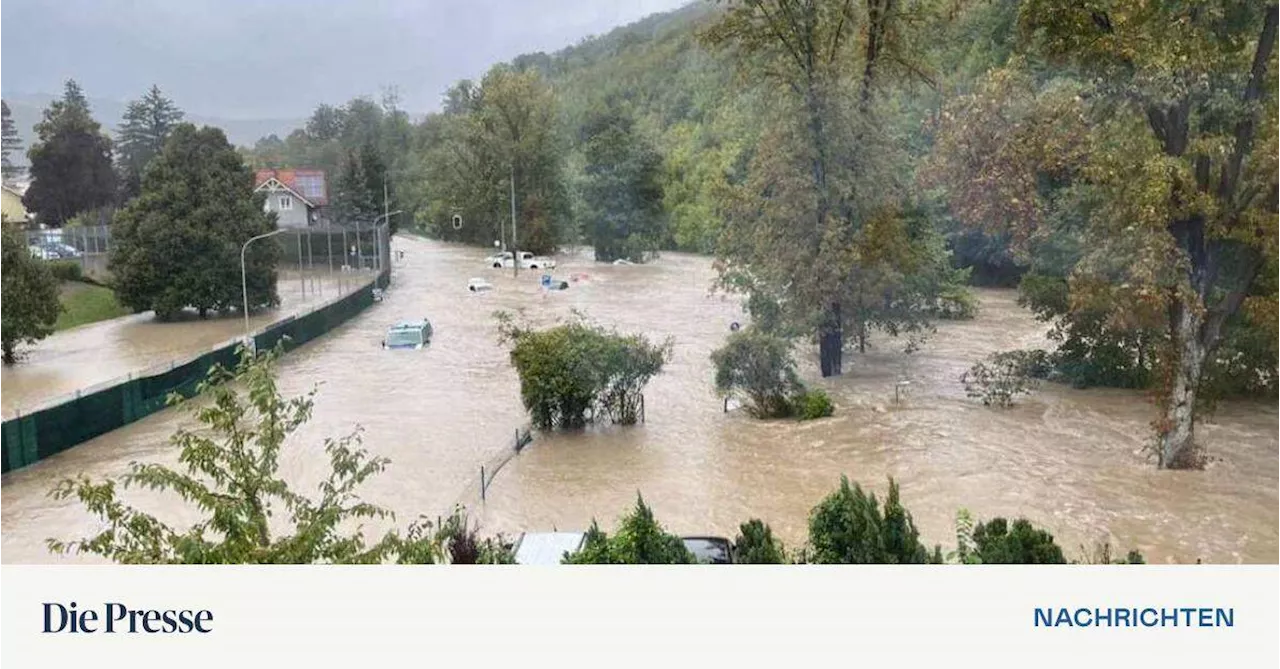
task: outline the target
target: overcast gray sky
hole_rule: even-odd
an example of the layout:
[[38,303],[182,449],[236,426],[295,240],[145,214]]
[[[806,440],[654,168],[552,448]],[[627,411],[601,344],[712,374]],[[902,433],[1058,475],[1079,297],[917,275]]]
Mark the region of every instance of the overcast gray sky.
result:
[[233,118],[279,118],[304,116],[320,102],[340,103],[356,95],[378,95],[383,86],[397,86],[404,108],[417,112],[436,109],[443,91],[457,79],[479,76],[492,64],[532,50],[550,52],[649,15],[688,4],[686,0],[220,0],[3,0],[0,19],[0,82],[4,95],[58,93],[65,78],[75,78],[91,98],[133,99],[155,82],[189,112]]

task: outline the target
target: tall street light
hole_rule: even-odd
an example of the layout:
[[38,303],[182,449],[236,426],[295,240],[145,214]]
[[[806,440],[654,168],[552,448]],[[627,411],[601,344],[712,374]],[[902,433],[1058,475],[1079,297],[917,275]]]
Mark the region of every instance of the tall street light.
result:
[[[403,213],[402,210],[396,210],[394,211],[388,211],[376,217],[373,222],[373,226],[376,235],[376,230],[379,220],[386,219],[393,215],[397,215]],[[381,254],[381,244],[379,244],[378,253],[379,262],[378,269],[381,272],[383,265]],[[388,247],[390,242],[389,235],[388,236]]]
[[513,275],[513,277],[518,278],[518,274],[520,262],[520,254],[516,234],[516,210],[514,161],[511,162],[510,169],[510,198],[512,229]]
[[252,242],[286,232],[287,228],[280,228],[271,232],[252,237],[243,244],[240,256],[241,261],[242,279],[243,303],[245,345],[250,346],[249,305],[247,287],[246,256],[247,249]]

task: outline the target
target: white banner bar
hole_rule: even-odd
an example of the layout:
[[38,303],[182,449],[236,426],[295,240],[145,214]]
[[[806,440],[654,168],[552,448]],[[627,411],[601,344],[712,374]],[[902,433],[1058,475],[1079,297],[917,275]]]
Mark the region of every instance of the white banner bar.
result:
[[511,666],[600,667],[656,661],[661,666],[841,666],[944,667],[962,661],[984,667],[1273,667],[1280,666],[1276,634],[1280,626],[1280,566],[985,566],[965,567],[817,566],[551,567],[145,567],[3,566],[3,660],[6,666],[253,667],[375,666],[408,660],[414,666]]

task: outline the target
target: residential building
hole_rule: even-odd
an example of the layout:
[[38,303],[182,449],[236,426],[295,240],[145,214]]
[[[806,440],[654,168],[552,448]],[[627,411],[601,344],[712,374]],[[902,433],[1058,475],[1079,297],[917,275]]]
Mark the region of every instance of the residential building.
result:
[[0,215],[5,222],[10,222],[25,226],[29,223],[30,217],[22,202],[22,192],[5,183],[2,188],[2,209]]
[[325,171],[312,169],[261,169],[256,174],[254,191],[267,193],[264,209],[277,213],[279,227],[284,228],[300,228],[324,224],[327,217],[328,197]]

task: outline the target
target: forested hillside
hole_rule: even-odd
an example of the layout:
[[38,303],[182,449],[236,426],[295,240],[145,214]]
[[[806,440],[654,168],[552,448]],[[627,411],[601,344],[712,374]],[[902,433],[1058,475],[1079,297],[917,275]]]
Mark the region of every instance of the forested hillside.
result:
[[415,124],[389,100],[319,108],[304,131],[260,142],[251,155],[258,163],[322,166],[336,175],[335,205],[349,216],[371,216],[385,183],[406,224],[435,237],[485,246],[512,242],[511,201],[514,194],[517,246],[541,253],[580,242],[594,246],[597,259],[643,261],[666,249],[715,254],[725,288],[747,295],[757,320],[778,325],[770,335],[818,342],[823,375],[841,374],[845,349],[864,350],[870,337],[903,338],[909,351],[936,318],[972,316],[964,283],[1020,286],[1023,303],[1052,325],[1058,350],[1032,355],[1038,372],[1072,384],[1150,388],[1160,402],[1153,451],[1166,467],[1203,463],[1190,444],[1194,419],[1221,396],[1276,394],[1276,6],[1240,1],[1066,5],[1046,0],[733,0],[688,5],[551,54],[526,54],[445,91],[443,109]]

